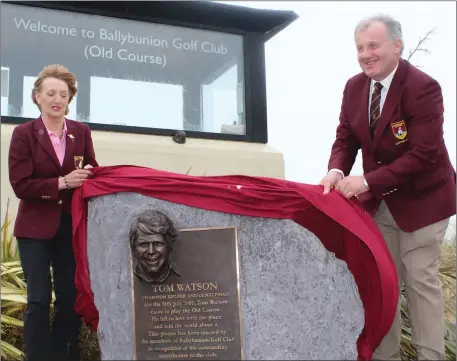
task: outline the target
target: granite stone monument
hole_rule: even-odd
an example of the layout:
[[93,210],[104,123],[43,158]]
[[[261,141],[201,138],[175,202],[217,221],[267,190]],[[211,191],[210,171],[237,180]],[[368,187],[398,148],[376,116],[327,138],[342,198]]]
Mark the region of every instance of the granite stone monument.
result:
[[357,340],[364,326],[364,311],[354,279],[346,264],[327,251],[316,236],[293,221],[242,216],[205,210],[131,193],[119,193],[91,199],[88,204],[87,247],[91,287],[99,314],[98,336],[103,360],[116,359],[158,360],[163,359],[213,360],[244,359],[251,360],[300,359],[357,360]]

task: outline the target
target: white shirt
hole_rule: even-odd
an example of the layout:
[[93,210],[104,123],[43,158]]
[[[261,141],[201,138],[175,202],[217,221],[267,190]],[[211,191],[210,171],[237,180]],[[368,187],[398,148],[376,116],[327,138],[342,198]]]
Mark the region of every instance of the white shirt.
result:
[[[383,80],[379,81],[383,86],[381,90],[380,108],[380,112],[379,114],[381,115],[384,103],[389,89],[396,71],[398,67],[398,63],[397,65],[393,71],[385,78]],[[371,79],[370,85],[368,105],[368,110],[367,108],[368,116],[368,123],[370,123],[370,107],[372,95],[374,91],[374,85],[377,81],[373,79]],[[328,172],[335,171],[341,174],[344,179],[344,174],[341,170],[337,169],[332,169]]]

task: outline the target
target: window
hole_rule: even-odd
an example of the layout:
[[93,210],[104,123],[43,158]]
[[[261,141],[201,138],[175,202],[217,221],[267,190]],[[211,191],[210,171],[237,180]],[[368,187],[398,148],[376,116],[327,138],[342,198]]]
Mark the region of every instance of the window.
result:
[[4,67],[1,67],[1,92],[0,90],[1,98],[1,114],[2,116],[9,115],[8,97],[9,87],[9,69]]
[[39,113],[30,96],[33,83],[41,69],[47,65],[57,63],[64,65],[77,76],[79,93],[70,106],[68,118],[90,123],[159,129],[190,130],[201,132],[246,135],[246,126],[244,88],[243,37],[238,35],[166,25],[18,5],[1,3],[1,15],[2,115],[35,118]]
[[165,129],[183,129],[183,87],[178,85],[109,78],[97,77],[90,77],[90,104],[96,105],[91,108],[90,121],[96,123],[160,128]]
[[207,84],[202,86],[202,101],[203,123],[203,130],[206,132],[222,132],[245,135],[244,114],[239,105],[245,99],[240,100],[237,95],[244,90],[238,88],[237,80],[238,67],[236,63],[231,68],[221,75]]

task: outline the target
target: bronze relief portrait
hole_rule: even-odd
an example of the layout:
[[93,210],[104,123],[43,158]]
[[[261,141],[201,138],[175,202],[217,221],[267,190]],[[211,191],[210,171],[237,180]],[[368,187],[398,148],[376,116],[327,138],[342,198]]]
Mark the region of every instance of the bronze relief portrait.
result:
[[177,236],[177,231],[172,221],[162,212],[155,210],[146,210],[137,216],[132,224],[130,231],[129,238],[133,264],[133,270],[136,276],[141,280],[150,283],[163,283],[173,271],[176,275],[180,275],[173,261],[173,252]]

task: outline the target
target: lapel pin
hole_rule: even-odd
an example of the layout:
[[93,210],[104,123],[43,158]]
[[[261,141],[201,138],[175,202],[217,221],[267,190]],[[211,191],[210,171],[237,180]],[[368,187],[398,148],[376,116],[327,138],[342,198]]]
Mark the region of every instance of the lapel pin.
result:
[[68,134],[68,137],[73,140],[75,138],[72,134]]

